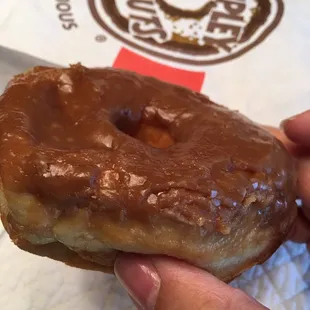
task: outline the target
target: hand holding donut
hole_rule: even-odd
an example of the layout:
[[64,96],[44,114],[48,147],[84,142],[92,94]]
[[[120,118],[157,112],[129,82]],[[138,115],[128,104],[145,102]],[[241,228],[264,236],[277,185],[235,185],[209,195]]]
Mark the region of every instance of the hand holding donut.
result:
[[304,242],[309,244],[310,240],[310,110],[283,121],[281,125],[282,130],[271,127],[264,127],[280,140],[282,141],[291,154],[297,158],[298,174],[298,193],[303,202],[303,208],[300,208],[298,212],[298,219],[295,224],[289,238],[296,242]]
[[231,287],[205,271],[181,261],[166,257],[146,256],[142,256],[130,254],[121,254],[117,259],[115,265],[115,273],[118,278],[131,297],[138,309],[149,310],[153,309],[160,310],[187,310],[191,309],[222,310],[250,310],[264,310],[268,309],[242,291]]
[[[115,266],[115,273],[134,300],[138,308],[147,309],[248,309],[267,309],[241,291],[233,288],[223,283],[208,273],[182,262],[168,258],[160,257],[146,257],[131,255],[122,255],[117,260]],[[310,122],[310,111],[308,111],[282,122],[282,131],[270,127],[266,128],[279,138],[291,153],[299,158],[298,163],[299,194],[303,201],[303,208],[299,212],[299,216],[293,229],[291,237],[295,242],[305,242],[309,243],[310,239]]]
[[299,211],[298,219],[292,233],[292,239],[297,242],[305,242],[309,244],[310,240],[310,109],[308,111],[284,121],[282,124],[283,131],[287,137],[284,142],[288,149],[292,151],[294,155],[298,158],[298,183],[299,195],[303,202],[303,206]]
[[[35,254],[52,258],[80,268],[114,271],[139,306],[145,309],[266,309],[242,292],[225,285],[247,269],[268,259],[286,239],[295,221],[297,214],[296,198],[297,194],[295,161],[280,141],[247,118],[213,102],[207,97],[184,88],[130,72],[108,68],[102,69],[89,69],[78,64],[66,69],[37,67],[12,79],[0,100],[0,205],[1,221],[15,244],[22,249]],[[282,140],[292,154],[302,155],[306,144],[306,134],[297,134],[300,126],[292,125],[292,120],[285,123],[288,139],[281,134]],[[300,194],[308,206],[307,188],[301,184]],[[301,174],[300,182],[307,184],[307,174]]]

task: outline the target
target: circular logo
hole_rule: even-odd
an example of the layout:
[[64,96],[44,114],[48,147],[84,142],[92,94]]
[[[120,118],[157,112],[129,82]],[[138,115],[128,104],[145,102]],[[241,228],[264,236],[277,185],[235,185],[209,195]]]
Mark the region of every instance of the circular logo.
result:
[[182,0],[89,0],[90,9],[93,16],[100,26],[117,39],[129,46],[157,57],[185,64],[196,65],[207,65],[219,63],[233,59],[245,53],[263,41],[279,23],[282,17],[284,9],[282,0],[198,0],[192,1]]

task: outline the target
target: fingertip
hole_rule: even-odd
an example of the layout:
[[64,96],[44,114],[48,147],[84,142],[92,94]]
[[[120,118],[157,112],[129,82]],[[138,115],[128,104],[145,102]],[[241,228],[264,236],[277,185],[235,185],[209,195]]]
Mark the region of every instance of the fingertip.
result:
[[115,263],[114,268],[115,275],[127,292],[132,298],[135,304],[142,309],[151,310],[155,309],[156,302],[160,287],[161,281],[157,272],[149,257],[140,255],[132,254],[121,253],[116,259]]
[[310,110],[307,111],[302,113],[281,122],[280,128],[281,128],[289,139],[294,142],[298,144],[306,146],[310,146]]

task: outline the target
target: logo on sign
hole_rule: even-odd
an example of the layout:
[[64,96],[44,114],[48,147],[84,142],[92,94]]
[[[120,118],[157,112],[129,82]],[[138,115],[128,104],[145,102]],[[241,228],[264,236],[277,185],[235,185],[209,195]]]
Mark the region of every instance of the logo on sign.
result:
[[259,44],[270,35],[272,31],[279,23],[282,17],[284,9],[282,0],[197,0],[193,1],[181,0],[89,0],[90,10],[96,21],[110,34],[128,46],[154,56],[176,62],[194,65],[207,65],[219,63],[236,58],[247,52]]

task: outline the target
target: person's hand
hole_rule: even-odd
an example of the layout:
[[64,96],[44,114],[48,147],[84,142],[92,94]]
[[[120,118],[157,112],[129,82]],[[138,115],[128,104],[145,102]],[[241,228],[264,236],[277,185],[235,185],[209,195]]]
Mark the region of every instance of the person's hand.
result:
[[281,126],[282,128],[282,132],[276,134],[288,149],[298,160],[298,194],[303,203],[302,208],[299,208],[299,214],[298,219],[293,229],[291,237],[293,241],[310,244],[310,109],[308,111],[284,121]]
[[282,141],[285,146],[292,155],[297,158],[298,176],[298,194],[303,202],[303,207],[298,209],[298,218],[288,238],[296,242],[297,242],[310,244],[310,110],[282,122],[281,126],[282,130],[276,128],[265,126],[265,128],[271,132],[275,136]]
[[167,257],[159,256],[146,256],[123,253],[117,257],[114,269],[117,277],[129,294],[136,305],[138,309],[175,310],[188,310],[192,309],[199,310],[266,310],[266,308],[240,290],[232,287],[222,282],[205,271],[178,260]]

